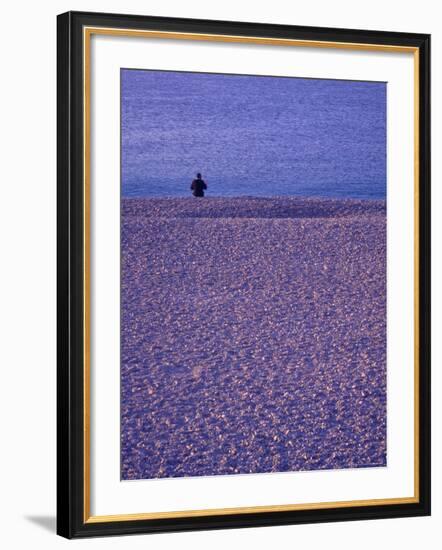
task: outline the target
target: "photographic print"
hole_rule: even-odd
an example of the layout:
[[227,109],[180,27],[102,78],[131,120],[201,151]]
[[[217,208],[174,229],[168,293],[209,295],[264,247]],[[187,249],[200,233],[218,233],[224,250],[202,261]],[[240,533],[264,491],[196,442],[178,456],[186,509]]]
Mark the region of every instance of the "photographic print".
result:
[[386,467],[387,463],[386,316],[386,122],[387,86],[385,82],[121,69],[121,480]]

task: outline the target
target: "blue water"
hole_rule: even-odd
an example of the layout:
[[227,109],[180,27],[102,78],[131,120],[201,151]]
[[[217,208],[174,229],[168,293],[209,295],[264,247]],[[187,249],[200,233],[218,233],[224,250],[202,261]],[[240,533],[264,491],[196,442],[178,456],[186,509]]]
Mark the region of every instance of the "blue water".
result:
[[386,83],[366,82],[135,70],[121,70],[122,195],[127,197],[184,196],[190,195],[189,186],[196,173],[201,172],[209,187],[208,196],[253,196],[292,195],[384,199],[386,194]]

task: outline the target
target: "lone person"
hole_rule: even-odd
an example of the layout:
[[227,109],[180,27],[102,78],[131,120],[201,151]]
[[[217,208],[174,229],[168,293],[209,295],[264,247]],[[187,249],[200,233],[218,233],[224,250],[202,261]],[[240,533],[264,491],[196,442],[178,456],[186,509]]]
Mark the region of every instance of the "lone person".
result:
[[204,197],[204,192],[207,188],[207,184],[205,182],[201,177],[201,173],[198,173],[196,179],[193,180],[190,189],[192,190],[192,194],[196,197]]

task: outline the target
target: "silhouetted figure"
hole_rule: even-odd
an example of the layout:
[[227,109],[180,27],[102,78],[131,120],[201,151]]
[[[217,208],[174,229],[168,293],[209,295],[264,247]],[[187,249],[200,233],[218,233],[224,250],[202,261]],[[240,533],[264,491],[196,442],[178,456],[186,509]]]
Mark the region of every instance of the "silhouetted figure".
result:
[[192,194],[196,197],[204,197],[204,192],[207,188],[207,184],[205,182],[201,177],[201,173],[197,173],[197,178],[193,180],[190,189],[192,190]]

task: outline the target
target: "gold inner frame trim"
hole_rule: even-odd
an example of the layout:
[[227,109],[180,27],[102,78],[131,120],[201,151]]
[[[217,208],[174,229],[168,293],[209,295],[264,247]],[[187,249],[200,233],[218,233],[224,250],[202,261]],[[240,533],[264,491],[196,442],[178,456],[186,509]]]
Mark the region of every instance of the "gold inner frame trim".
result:
[[[301,40],[214,34],[122,29],[102,27],[83,27],[84,135],[84,164],[84,198],[83,202],[84,222],[84,305],[84,401],[83,408],[84,430],[84,509],[84,523],[93,523],[215,516],[237,514],[328,509],[361,506],[374,506],[400,504],[410,504],[419,502],[419,51],[418,47],[341,42]],[[325,48],[396,53],[413,53],[414,65],[414,495],[409,497],[277,505],[191,510],[95,516],[91,515],[90,450],[91,446],[90,415],[91,392],[90,387],[90,306],[90,238],[90,168],[91,164],[90,151],[91,56],[90,51],[91,35],[99,35],[220,42],[246,43],[250,44],[295,47]]]

